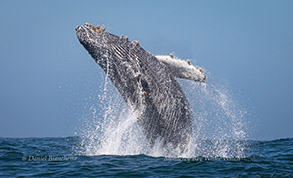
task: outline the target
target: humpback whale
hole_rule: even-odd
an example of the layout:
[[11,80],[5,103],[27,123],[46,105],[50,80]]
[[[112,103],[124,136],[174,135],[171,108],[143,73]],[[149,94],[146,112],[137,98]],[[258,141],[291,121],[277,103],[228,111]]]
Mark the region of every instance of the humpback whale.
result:
[[84,47],[95,61],[106,73],[120,93],[125,101],[137,114],[138,123],[150,144],[154,145],[157,140],[161,142],[164,146],[168,146],[184,148],[190,139],[192,131],[191,110],[187,99],[179,84],[175,78],[178,77],[203,82],[205,81],[205,76],[201,68],[191,66],[189,61],[176,60],[173,55],[167,56],[155,56],[143,49],[137,40],[129,41],[128,37],[119,36],[106,32],[104,27],[98,26],[94,26],[87,23],[84,25],[76,27],[76,33],[79,41]]

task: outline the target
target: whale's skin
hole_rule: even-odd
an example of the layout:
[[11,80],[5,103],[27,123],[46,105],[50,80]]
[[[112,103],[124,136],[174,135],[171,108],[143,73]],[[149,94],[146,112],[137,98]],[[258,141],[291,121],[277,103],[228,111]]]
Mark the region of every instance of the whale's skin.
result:
[[92,25],[86,23],[85,25],[76,27],[76,33],[80,42],[93,58],[102,68],[114,84],[127,104],[138,114],[138,122],[151,146],[155,144],[157,140],[162,142],[166,146],[179,147],[183,148],[189,142],[192,130],[191,113],[190,107],[185,95],[169,68],[159,61],[151,54],[145,50],[136,42],[129,42],[127,38],[119,37],[103,30],[99,31],[94,30]]

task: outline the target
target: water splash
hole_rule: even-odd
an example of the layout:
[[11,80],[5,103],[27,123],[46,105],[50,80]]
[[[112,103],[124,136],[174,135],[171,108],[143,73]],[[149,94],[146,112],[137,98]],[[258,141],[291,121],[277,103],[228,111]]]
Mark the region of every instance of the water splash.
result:
[[236,102],[232,97],[232,95],[224,83],[214,79],[208,74],[208,84],[196,83],[185,80],[179,81],[182,87],[185,91],[193,112],[193,135],[189,151],[190,151],[188,156],[194,157],[201,156],[209,157],[238,158],[244,157],[245,142],[242,142],[247,139],[245,116],[247,111]]
[[241,158],[245,156],[244,153],[245,146],[243,140],[247,139],[244,117],[246,113],[245,109],[241,108],[233,99],[227,88],[222,83],[212,79],[208,73],[208,83],[204,84],[186,80],[178,80],[186,94],[193,112],[193,135],[191,141],[187,145],[187,152],[182,154],[179,150],[175,150],[163,147],[160,140],[151,148],[137,122],[137,116],[135,112],[125,104],[123,99],[108,77],[104,77],[105,81],[100,89],[103,91],[103,95],[96,97],[97,105],[94,104],[90,106],[90,115],[85,116],[82,129],[81,154],[90,155],[132,155],[143,154],[157,157],[161,156],[170,157],[183,157],[188,158],[201,156],[206,157]]

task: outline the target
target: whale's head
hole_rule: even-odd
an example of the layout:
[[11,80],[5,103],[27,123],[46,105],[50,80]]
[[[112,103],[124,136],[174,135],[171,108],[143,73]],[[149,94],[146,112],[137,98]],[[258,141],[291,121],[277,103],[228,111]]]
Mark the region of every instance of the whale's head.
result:
[[112,43],[118,40],[116,36],[110,34],[105,32],[105,28],[101,27],[100,25],[96,26],[90,25],[89,23],[85,23],[84,25],[76,27],[76,34],[80,42],[90,54],[96,62],[102,66],[102,67],[105,65],[106,61],[105,59],[109,59],[112,49],[110,45]]
[[105,30],[105,28],[103,28],[100,26],[98,26],[96,27],[88,23],[84,23],[86,24],[82,26],[78,26],[74,29],[76,29],[76,33],[78,38],[80,42],[88,51],[91,50],[93,49],[91,48],[102,48],[105,43],[103,43],[103,40],[101,40],[103,37],[102,32],[106,31]]

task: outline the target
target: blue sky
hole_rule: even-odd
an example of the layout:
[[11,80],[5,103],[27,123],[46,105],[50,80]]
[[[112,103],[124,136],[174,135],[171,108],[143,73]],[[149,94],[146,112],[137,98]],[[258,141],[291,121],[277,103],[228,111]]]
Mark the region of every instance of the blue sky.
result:
[[99,87],[101,70],[94,62],[79,43],[75,34],[75,27],[86,22],[93,24],[104,24],[108,31],[118,35],[123,34],[133,39],[137,39],[144,48],[154,54],[168,54],[175,51],[177,57],[184,58],[197,59],[197,63],[205,68],[213,75],[228,82],[231,89],[239,95],[238,101],[244,104],[249,113],[246,119],[255,127],[250,139],[271,139],[293,137],[293,97],[292,93],[293,89],[293,22],[293,1],[188,1],[29,1],[1,0],[0,5],[0,31],[1,37],[0,52],[0,137],[26,137],[67,136],[74,135],[83,113],[83,108],[86,104],[85,98],[99,94],[95,87]]

